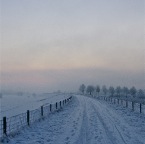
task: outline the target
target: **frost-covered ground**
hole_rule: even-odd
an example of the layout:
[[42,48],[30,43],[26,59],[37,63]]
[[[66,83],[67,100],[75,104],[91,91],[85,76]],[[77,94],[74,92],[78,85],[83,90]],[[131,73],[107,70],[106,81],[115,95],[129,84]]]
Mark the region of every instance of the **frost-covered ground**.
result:
[[72,101],[61,110],[52,114],[50,114],[48,118],[46,118],[40,122],[34,124],[22,130],[21,130],[19,134],[13,137],[9,137],[9,144],[145,144],[145,115],[133,112],[130,110],[117,105],[113,105],[109,104],[104,101],[97,100],[92,98],[77,95],[73,97]]
[[52,93],[48,93],[44,94],[25,94],[21,95],[11,94],[3,95],[2,99],[1,97],[0,100],[0,119],[4,116],[9,117],[22,113],[26,112],[28,110],[33,110],[38,108],[43,105],[50,104],[52,104],[59,101],[69,97],[69,95],[68,94]]

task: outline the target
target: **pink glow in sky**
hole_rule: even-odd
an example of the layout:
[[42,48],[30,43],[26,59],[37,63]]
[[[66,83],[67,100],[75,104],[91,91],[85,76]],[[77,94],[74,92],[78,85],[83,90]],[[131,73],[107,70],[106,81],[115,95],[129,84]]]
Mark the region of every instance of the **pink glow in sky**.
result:
[[35,91],[35,89],[42,91],[52,91],[57,89],[68,90],[75,90],[82,82],[87,84],[91,83],[102,84],[135,86],[139,88],[144,88],[145,84],[145,66],[144,64],[145,60],[144,23],[145,11],[144,0],[123,0],[119,1],[113,0],[91,0],[87,1],[81,0],[54,0],[43,0],[43,2],[39,0],[27,0],[23,1],[17,0],[1,0],[1,30],[0,52],[1,62],[0,72],[1,74],[1,89],[9,89]]

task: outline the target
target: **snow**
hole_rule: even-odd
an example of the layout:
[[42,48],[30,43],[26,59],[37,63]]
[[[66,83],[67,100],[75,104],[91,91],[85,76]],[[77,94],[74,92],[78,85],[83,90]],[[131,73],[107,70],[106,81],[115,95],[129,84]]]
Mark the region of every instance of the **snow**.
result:
[[19,132],[18,135],[8,137],[9,144],[145,144],[145,115],[137,113],[118,105],[108,103],[104,101],[95,99],[88,97],[77,95],[75,95],[72,99],[70,103],[69,103],[64,107],[60,110],[56,112],[51,114],[46,118],[39,122],[33,123],[30,127],[26,127]]
[[0,119],[2,119],[2,117],[7,116],[5,117],[10,117],[21,113],[25,113],[28,110],[33,110],[38,108],[43,105],[54,104],[52,103],[59,102],[61,100],[65,99],[69,97],[68,94],[61,93],[47,93],[45,94],[25,94],[21,95],[11,94],[3,95],[3,96],[0,100],[1,101],[0,114]]

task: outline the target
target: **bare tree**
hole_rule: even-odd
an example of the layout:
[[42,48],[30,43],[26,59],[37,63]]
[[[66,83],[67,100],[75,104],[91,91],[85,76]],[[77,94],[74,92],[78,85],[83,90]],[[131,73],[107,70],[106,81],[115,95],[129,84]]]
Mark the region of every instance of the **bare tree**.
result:
[[100,86],[98,85],[97,84],[96,91],[98,94],[99,97],[100,90]]
[[143,90],[141,89],[139,89],[137,94],[139,98],[145,98],[145,94]]
[[84,94],[86,87],[83,83],[82,85],[80,85],[79,91],[83,93]]
[[115,90],[118,96],[119,95],[120,96],[121,91],[121,87],[119,86],[117,86]]
[[137,91],[135,87],[133,86],[130,90],[131,95],[134,97],[135,97]]
[[91,96],[92,92],[94,92],[94,87],[92,85],[88,85],[90,86],[87,86],[87,91]]
[[114,87],[110,86],[109,89],[110,94],[113,96],[115,92]]
[[102,85],[102,90],[104,93],[106,97],[107,91],[107,89],[105,85],[103,87]]
[[125,94],[126,98],[129,93],[129,89],[127,87],[123,87],[123,93]]

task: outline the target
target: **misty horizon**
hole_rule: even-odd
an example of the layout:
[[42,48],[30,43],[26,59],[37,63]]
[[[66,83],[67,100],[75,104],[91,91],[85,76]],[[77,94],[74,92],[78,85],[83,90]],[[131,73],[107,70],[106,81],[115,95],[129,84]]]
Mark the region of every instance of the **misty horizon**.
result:
[[144,31],[144,18],[145,14],[144,7],[144,1],[131,0],[113,1],[115,0],[106,1],[108,0],[97,1],[93,0],[89,1],[84,1],[80,0],[76,1],[71,0],[69,1],[50,1],[44,0],[43,3],[38,0],[25,1],[13,0],[14,1],[6,0],[1,0],[0,5],[1,11],[0,32],[1,30],[0,39],[0,90],[24,91],[35,92],[50,92],[59,90],[64,91],[77,91],[80,84],[104,85],[108,86],[125,86],[130,87],[134,86],[138,89],[145,89],[145,54]]
[[[134,86],[138,89],[144,89],[144,81],[145,81],[144,77],[144,73],[135,72],[117,71],[103,69],[87,68],[89,69],[81,68],[83,69],[52,70],[42,70],[30,71],[20,72],[6,73],[2,73],[1,72],[3,85],[2,88],[4,91],[6,86],[8,90],[35,92],[51,92],[59,90],[62,91],[69,91],[71,92],[78,91],[79,85],[83,83],[86,85],[99,85],[101,86],[106,85],[107,87],[112,86],[116,87],[117,86],[122,86],[120,87],[126,86],[130,88]],[[39,81],[39,83],[36,82]]]

